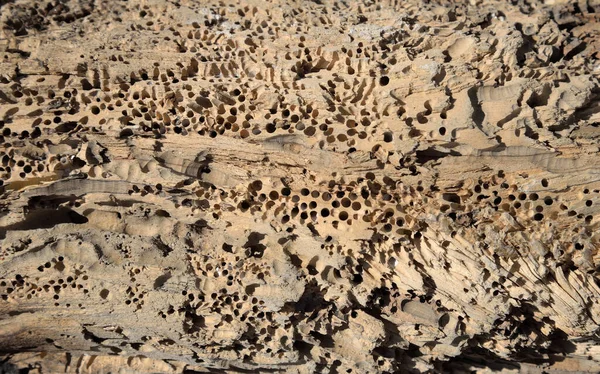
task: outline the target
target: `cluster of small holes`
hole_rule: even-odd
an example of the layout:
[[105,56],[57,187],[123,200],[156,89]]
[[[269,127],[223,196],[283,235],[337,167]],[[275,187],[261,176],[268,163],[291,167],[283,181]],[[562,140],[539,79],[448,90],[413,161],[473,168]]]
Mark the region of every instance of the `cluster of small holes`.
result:
[[[37,267],[37,273],[44,273],[44,276],[23,276],[20,274],[15,274],[14,279],[6,279],[0,280],[0,297],[6,301],[10,297],[11,299],[32,300],[44,299],[51,303],[57,307],[62,306],[66,308],[76,307],[80,309],[85,309],[84,304],[72,305],[69,303],[62,303],[61,296],[75,292],[87,295],[90,291],[88,287],[88,277],[83,270],[83,266],[78,266],[67,263],[64,257],[60,256],[47,261]],[[71,299],[71,296],[67,296],[66,299]]]
[[[5,109],[0,126],[0,186],[56,173],[60,176],[87,170],[86,160],[77,158],[78,151],[47,155],[42,140],[56,134],[68,138],[74,130],[87,135],[103,134],[107,127],[117,128],[118,139],[135,137],[198,136],[210,138],[231,137],[254,147],[267,137],[285,134],[301,134],[312,148],[360,158],[361,153],[376,161],[377,168],[392,167],[418,179],[422,171],[412,158],[401,156],[394,146],[412,138],[430,137],[436,141],[455,141],[456,132],[451,120],[453,104],[441,107],[428,98],[417,105],[406,104],[394,96],[413,67],[396,72],[392,67],[400,65],[393,48],[400,48],[413,61],[419,51],[403,33],[416,30],[403,28],[396,33],[381,32],[376,43],[356,42],[315,49],[306,26],[339,32],[327,17],[308,17],[301,26],[292,17],[274,23],[249,6],[220,10],[211,9],[202,21],[163,27],[152,8],[138,5],[127,29],[148,38],[152,46],[174,49],[182,55],[174,61],[153,61],[143,69],[131,60],[136,42],[128,52],[107,44],[106,64],[130,70],[125,76],[110,77],[108,70],[88,69],[86,61],[103,57],[82,54],[76,72],[55,76],[36,76],[6,85],[6,96],[19,105]],[[398,252],[412,250],[398,242],[421,242],[426,225],[418,216],[425,209],[440,221],[447,220],[452,233],[475,226],[483,211],[511,215],[517,222],[535,230],[558,221],[592,224],[598,191],[581,190],[582,201],[567,201],[543,178],[532,188],[531,177],[516,181],[500,175],[476,181],[473,186],[459,192],[440,192],[423,179],[402,191],[391,178],[381,178],[370,172],[360,178],[333,179],[318,184],[264,180],[251,180],[246,191],[194,185],[192,197],[173,199],[176,208],[190,208],[190,216],[205,213],[210,220],[247,215],[281,226],[283,233],[292,234],[299,225],[307,226],[316,237],[322,228],[346,230],[350,226],[367,226],[374,234],[372,240],[396,243],[380,257],[389,268],[396,266]],[[206,294],[192,287],[180,291],[185,301],[159,312],[161,319],[185,315],[189,334],[204,328],[200,309],[206,307],[223,317],[222,324],[236,320],[257,325],[256,334],[268,343],[274,329],[283,328],[265,308],[265,302],[244,288],[240,280],[256,278],[257,282],[268,282],[273,270],[263,254],[273,249],[249,239],[245,247],[222,243],[222,251],[232,254],[219,258],[200,257],[193,263],[197,276],[217,281],[222,286]],[[123,295],[109,288],[86,289],[87,275],[74,267],[72,275],[60,275],[41,286],[21,274],[1,282],[3,300],[18,296],[27,287],[33,287],[26,297],[50,294],[58,307],[63,292],[71,287],[103,302]],[[338,268],[323,270],[315,258],[302,264],[302,276],[315,281],[332,272],[334,277],[350,279],[352,285],[364,284],[365,271],[355,252]],[[11,28],[18,37],[51,24],[69,23],[87,15],[86,10],[46,9],[38,5],[33,13],[38,22],[31,25],[20,25],[17,16]],[[136,267],[129,269],[131,286],[125,291],[125,304],[136,310],[142,309],[147,289],[141,280],[146,271]],[[272,58],[261,48],[262,42],[278,40],[280,33],[292,33],[287,50],[276,57],[282,68],[274,69],[263,62]],[[291,90],[304,93],[316,82],[327,105],[303,100],[287,101],[286,96]],[[133,186],[130,196],[164,195],[172,186]],[[350,251],[327,234],[320,249],[331,256]],[[231,38],[222,38],[220,27],[237,27],[248,36],[243,47]],[[38,271],[45,276],[66,269],[62,258],[40,264]],[[124,259],[131,260],[135,251],[128,243],[117,243],[116,250]],[[432,303],[431,296],[393,292],[391,298],[406,297]],[[584,235],[571,239],[575,251],[587,249]],[[368,303],[384,308],[382,293],[369,295]],[[341,360],[330,360],[337,371],[353,372]],[[506,293],[501,281],[491,286],[494,297]],[[22,151],[24,141],[32,141],[41,151]],[[150,216],[151,209],[127,210],[126,214]],[[23,248],[3,248],[0,261]],[[449,92],[442,77],[435,76],[432,81]],[[259,350],[258,338],[250,338],[252,354]],[[506,70],[498,80],[510,81],[514,73]],[[362,13],[356,18],[357,26],[369,20]],[[407,126],[407,132],[397,131],[394,121]],[[516,136],[526,135],[536,139],[536,135],[516,129]],[[28,122],[26,131],[16,122],[25,117]],[[55,208],[49,201],[42,201],[38,208]],[[304,15],[308,4],[292,12]],[[457,16],[435,16],[445,22]],[[446,249],[452,244],[445,239],[440,245]],[[261,55],[257,67],[251,56]],[[118,10],[111,17],[121,23]],[[78,208],[80,202],[70,202],[66,205]],[[496,224],[498,216],[484,218]],[[376,363],[381,367],[386,361],[381,357]],[[276,99],[264,104],[271,93]],[[482,80],[481,71],[472,76]],[[264,84],[257,92],[255,82]]]
[[[144,304],[144,298],[148,291],[138,280],[137,277],[139,277],[142,271],[143,270],[139,268],[135,267],[129,270],[129,275],[130,277],[129,282],[130,284],[125,291],[125,299],[124,303],[129,306],[135,310],[141,310]],[[102,295],[103,290],[100,290],[99,297],[103,298]]]

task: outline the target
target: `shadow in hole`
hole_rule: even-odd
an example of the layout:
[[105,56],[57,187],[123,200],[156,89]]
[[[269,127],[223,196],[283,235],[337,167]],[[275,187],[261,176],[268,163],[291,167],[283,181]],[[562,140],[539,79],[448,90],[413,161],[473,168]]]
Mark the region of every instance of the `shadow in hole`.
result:
[[470,372],[475,369],[488,369],[495,372],[505,370],[520,370],[520,363],[504,359],[498,356],[491,351],[487,349],[479,347],[470,347],[464,351],[459,355],[454,357],[447,361],[443,362],[439,362],[435,365],[438,372],[445,373],[459,373]]
[[62,207],[55,210],[36,210],[32,211],[26,215],[24,220],[7,226],[0,227],[0,239],[5,239],[7,231],[22,231],[46,228],[51,228],[58,224],[67,223],[83,224],[88,222],[87,218],[68,208]]
[[4,362],[0,362],[0,373],[11,374],[16,374],[27,373],[28,369],[20,369],[15,365],[9,362],[7,362],[11,359],[10,355]]
[[261,258],[263,254],[267,247],[263,244],[259,243],[265,238],[265,234],[260,233],[256,232],[251,232],[246,243],[242,246],[246,249],[246,256],[251,257]]
[[[543,332],[548,325],[554,327],[554,322],[546,316],[541,320],[535,319],[535,313],[539,310],[533,305],[523,302],[520,306],[512,307],[507,315],[495,322],[495,326],[501,326],[508,322],[511,326],[494,328],[489,334],[483,334],[474,338],[469,342],[470,346],[459,355],[446,362],[436,362],[436,369],[445,373],[470,371],[475,368],[488,369],[493,371],[508,370],[520,370],[520,363],[525,363],[539,365],[548,363],[552,364],[562,361],[570,354],[575,353],[576,345],[568,339],[568,335],[560,329],[554,328],[551,334],[546,336]],[[491,351],[480,346],[487,341],[491,340],[495,336],[503,336],[513,341],[518,341],[519,337],[528,336],[537,336],[537,340],[526,346],[516,345],[509,359],[503,358]]]

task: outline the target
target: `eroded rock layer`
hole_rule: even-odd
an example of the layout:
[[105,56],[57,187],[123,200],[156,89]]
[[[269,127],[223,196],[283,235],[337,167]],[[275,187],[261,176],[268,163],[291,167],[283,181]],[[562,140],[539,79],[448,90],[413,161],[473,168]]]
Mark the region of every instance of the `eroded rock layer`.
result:
[[600,368],[599,234],[600,178],[600,40],[600,1],[343,1],[15,0],[0,6],[0,348],[4,372],[56,373],[245,372],[333,373],[482,372],[597,372]]

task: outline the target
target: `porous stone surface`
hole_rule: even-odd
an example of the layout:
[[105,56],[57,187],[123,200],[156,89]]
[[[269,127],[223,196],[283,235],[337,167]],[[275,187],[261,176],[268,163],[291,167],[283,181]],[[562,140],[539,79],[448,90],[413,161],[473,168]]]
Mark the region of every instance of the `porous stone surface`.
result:
[[600,368],[599,208],[600,204],[600,0],[427,1],[157,0],[3,0],[0,15],[0,373],[197,373],[212,372],[367,373],[479,372],[532,373],[598,372]]

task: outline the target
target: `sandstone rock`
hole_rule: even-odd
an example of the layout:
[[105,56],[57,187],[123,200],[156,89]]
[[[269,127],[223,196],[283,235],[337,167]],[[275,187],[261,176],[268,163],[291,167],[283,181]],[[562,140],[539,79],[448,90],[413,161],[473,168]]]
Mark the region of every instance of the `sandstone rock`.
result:
[[598,1],[303,1],[218,1],[14,0],[0,3],[0,373],[191,373],[228,372],[355,373],[479,372],[572,373],[600,371],[598,333],[600,317],[599,245],[600,139],[600,6]]

